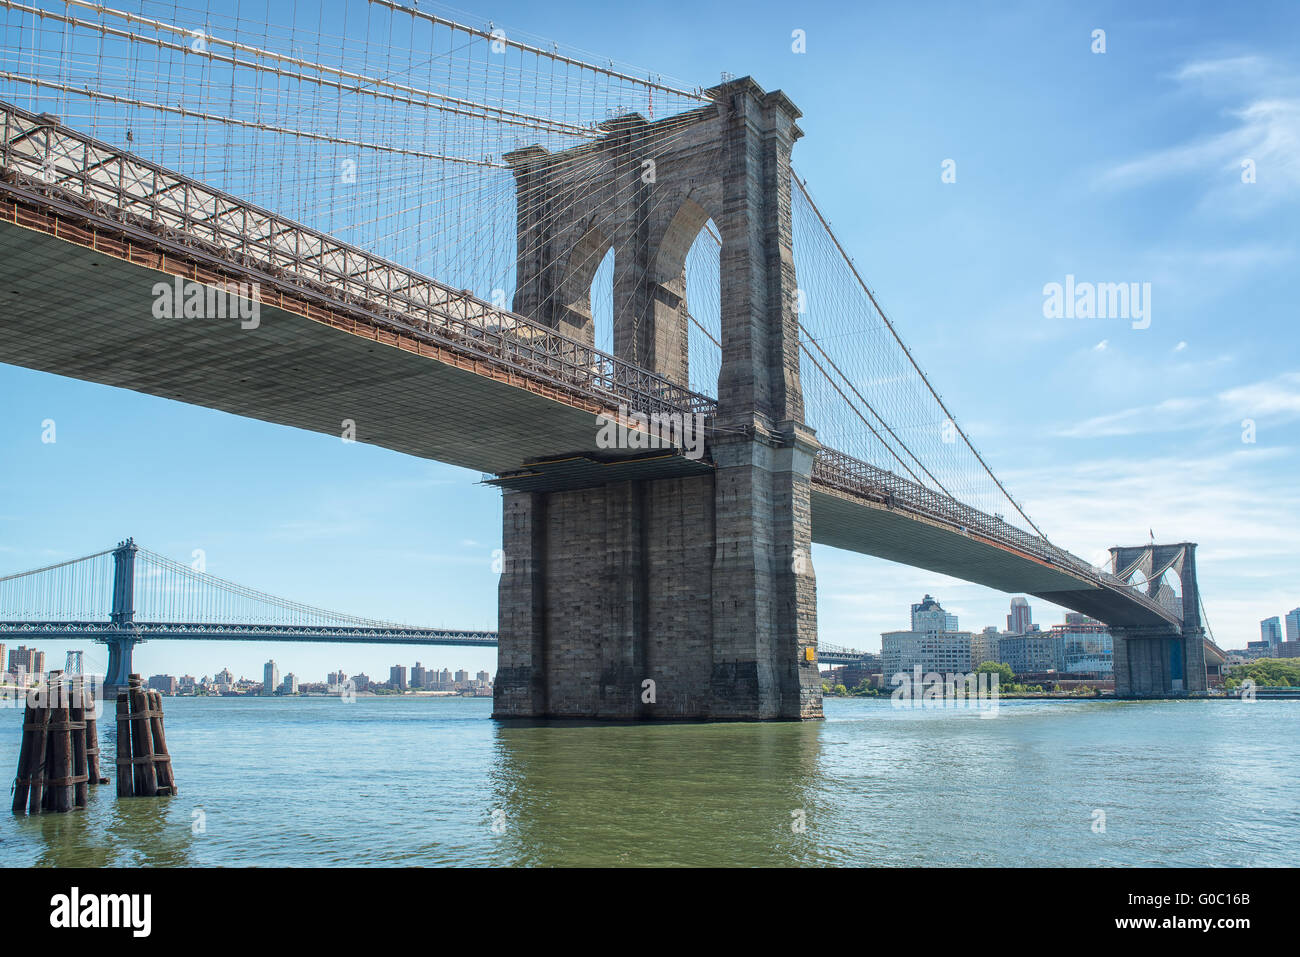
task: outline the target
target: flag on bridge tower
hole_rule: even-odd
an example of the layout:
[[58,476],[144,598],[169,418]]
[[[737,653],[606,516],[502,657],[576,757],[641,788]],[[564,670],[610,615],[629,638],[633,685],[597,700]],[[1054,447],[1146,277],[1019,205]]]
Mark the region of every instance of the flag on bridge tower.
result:
[[1149,529],[1150,539],[1153,544],[1154,542],[1154,533],[1152,529]]

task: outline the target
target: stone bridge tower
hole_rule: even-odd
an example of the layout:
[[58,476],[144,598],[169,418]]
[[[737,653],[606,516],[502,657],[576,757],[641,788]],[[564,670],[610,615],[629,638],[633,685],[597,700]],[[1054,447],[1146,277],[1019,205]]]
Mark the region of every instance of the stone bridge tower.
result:
[[816,436],[804,423],[792,241],[790,158],[800,113],[786,96],[743,78],[713,89],[713,105],[651,123],[636,114],[607,122],[601,139],[554,155],[537,146],[509,154],[519,195],[516,311],[590,345],[594,340],[589,288],[606,251],[614,249],[614,352],[685,387],[688,369],[685,258],[698,232],[711,218],[721,236],[721,363],[716,421],[709,422],[707,466],[697,473],[571,484],[504,492],[504,566],[500,583],[499,658],[494,714],[499,717],[793,719],[821,717],[809,495]]
[[1181,628],[1171,625],[1146,628],[1113,628],[1115,692],[1118,697],[1162,697],[1204,693],[1207,689],[1205,648],[1195,564],[1195,543],[1111,548],[1113,574],[1167,607],[1181,619]]

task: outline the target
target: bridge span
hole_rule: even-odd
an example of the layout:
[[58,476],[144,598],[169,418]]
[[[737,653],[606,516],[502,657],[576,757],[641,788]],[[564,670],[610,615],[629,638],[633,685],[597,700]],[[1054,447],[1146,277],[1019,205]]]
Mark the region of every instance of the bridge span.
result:
[[[499,593],[497,715],[635,718],[810,718],[820,716],[813,542],[924,568],[1009,592],[1030,594],[1105,621],[1116,636],[1117,691],[1139,697],[1204,691],[1203,637],[1192,543],[1112,549],[1111,568],[1099,569],[1050,542],[1003,488],[920,371],[790,166],[800,112],[785,95],[742,77],[704,91],[677,91],[686,106],[656,120],[653,107],[570,129],[479,164],[514,181],[513,308],[419,273],[67,125],[58,117],[0,102],[0,356],[5,362],[336,436],[353,424],[356,440],[480,471],[502,490],[505,563]],[[838,281],[818,301],[854,303],[903,368],[944,439],[928,454],[928,432],[908,440],[863,375],[847,375],[803,304],[823,268]],[[702,416],[707,443],[697,458],[679,443],[651,450],[601,448],[601,425],[614,416],[631,416],[631,431],[648,433],[653,417]],[[720,311],[715,329],[704,328],[685,300],[686,255],[701,236],[717,240]],[[188,284],[222,291],[252,309],[252,317],[159,315],[161,297]],[[615,262],[613,352],[596,349],[590,289],[596,265],[612,250]],[[1001,496],[1017,523],[954,496],[958,452],[992,499]],[[699,328],[716,349],[717,378],[696,389]],[[829,249],[827,265],[801,258],[795,228]],[[654,704],[642,702],[641,683],[653,675],[662,691]],[[489,121],[519,123],[496,108],[469,105]],[[839,440],[880,458],[874,462],[834,447]]]

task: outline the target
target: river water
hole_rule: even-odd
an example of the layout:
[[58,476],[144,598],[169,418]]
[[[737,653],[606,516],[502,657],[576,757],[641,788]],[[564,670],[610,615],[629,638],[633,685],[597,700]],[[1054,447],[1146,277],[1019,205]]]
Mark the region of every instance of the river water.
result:
[[[113,784],[92,788],[89,808],[68,814],[0,817],[0,865],[286,865],[1295,865],[1300,863],[1300,701],[1004,702],[991,720],[971,711],[898,711],[886,700],[827,699],[824,723],[509,726],[490,721],[490,699],[362,697],[350,703],[335,698],[165,698],[167,737],[181,793],[171,798],[116,799]],[[12,776],[19,746],[21,710],[0,710],[0,767]],[[106,773],[112,773],[112,720],[100,725]]]

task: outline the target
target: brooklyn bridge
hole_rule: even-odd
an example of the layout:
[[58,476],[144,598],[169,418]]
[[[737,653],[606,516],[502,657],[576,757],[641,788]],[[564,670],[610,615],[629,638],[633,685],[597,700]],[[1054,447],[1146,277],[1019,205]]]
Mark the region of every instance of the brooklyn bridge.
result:
[[[130,11],[78,0],[46,4],[0,0],[5,44],[0,66],[0,361],[334,436],[351,428],[359,441],[483,472],[504,501],[497,633],[443,633],[323,612],[191,576],[148,553],[161,588],[142,617],[134,603],[134,543],[0,583],[0,632],[91,635],[117,648],[109,668],[125,673],[133,643],[150,637],[498,642],[497,717],[804,719],[821,717],[814,542],[1053,602],[1105,622],[1113,633],[1117,696],[1160,697],[1206,691],[1206,644],[1193,543],[1114,547],[1107,567],[1096,567],[1048,538],[995,475],[916,361],[793,165],[803,135],[795,102],[747,76],[693,89],[383,0],[361,3],[365,40],[267,24],[259,32],[213,8],[193,23],[174,5],[146,2]],[[692,447],[661,424],[700,421],[704,446]],[[615,448],[601,439],[611,418],[637,439]],[[656,679],[657,701],[642,701],[644,678]],[[164,294],[186,308],[158,309]]]

